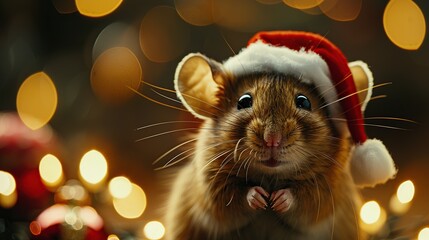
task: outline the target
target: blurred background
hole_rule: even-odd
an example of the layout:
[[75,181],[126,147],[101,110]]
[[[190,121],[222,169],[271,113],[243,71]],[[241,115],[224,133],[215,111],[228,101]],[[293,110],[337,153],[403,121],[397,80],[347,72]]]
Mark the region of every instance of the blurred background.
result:
[[[175,168],[160,169],[181,150],[175,150],[154,164],[155,160],[180,143],[197,125],[171,121],[196,120],[175,101],[175,95],[165,89],[173,89],[174,70],[182,57],[191,52],[200,52],[220,62],[240,51],[255,32],[266,30],[299,30],[315,32],[327,37],[339,47],[350,61],[363,60],[371,67],[376,83],[392,83],[374,90],[375,97],[366,110],[367,133],[371,137],[382,139],[396,161],[399,172],[396,178],[384,185],[361,191],[366,204],[360,211],[360,220],[366,230],[379,238],[429,239],[428,141],[429,137],[429,77],[429,42],[426,33],[426,19],[429,15],[429,2],[405,0],[282,0],[19,0],[9,1],[1,0],[0,5],[0,239],[159,239],[163,238],[162,211],[169,185],[165,176]],[[175,131],[184,128],[188,131]]]

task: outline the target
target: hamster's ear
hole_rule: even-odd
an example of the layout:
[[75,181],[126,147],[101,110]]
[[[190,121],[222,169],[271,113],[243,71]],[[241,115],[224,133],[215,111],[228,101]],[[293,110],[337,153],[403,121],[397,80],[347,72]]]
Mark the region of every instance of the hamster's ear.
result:
[[361,108],[362,112],[364,111],[372,95],[373,81],[373,77],[372,73],[366,63],[360,61],[349,62],[348,65],[349,67],[353,76],[353,77],[358,94],[359,100],[361,104]]
[[177,96],[182,102],[187,109],[197,117],[203,119],[211,118],[216,115],[217,110],[216,107],[219,100],[217,94],[219,90],[219,87],[223,82],[221,71],[221,64],[213,60],[209,59],[203,55],[198,53],[191,53],[185,57],[179,64],[176,70],[174,83]]

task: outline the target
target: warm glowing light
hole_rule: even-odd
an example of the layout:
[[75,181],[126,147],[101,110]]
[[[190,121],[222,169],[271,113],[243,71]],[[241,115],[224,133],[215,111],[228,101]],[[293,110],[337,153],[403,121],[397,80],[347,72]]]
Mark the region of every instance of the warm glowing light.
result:
[[9,208],[14,207],[17,201],[18,196],[17,191],[13,191],[11,194],[7,195],[0,194],[0,206],[4,208]]
[[36,236],[39,235],[40,235],[41,231],[41,227],[39,223],[36,221],[32,221],[29,226],[29,229],[32,234]]
[[140,217],[143,213],[146,207],[146,196],[143,190],[137,185],[132,183],[132,189],[130,194],[126,197],[121,199],[119,198],[114,198],[113,201],[113,205],[118,214],[125,218],[132,219]]
[[162,223],[161,223],[157,221],[151,221],[146,224],[144,228],[144,233],[147,238],[153,240],[161,239],[164,235],[165,233],[165,229]]
[[79,168],[81,177],[87,182],[91,184],[97,184],[104,180],[107,174],[107,170],[108,168],[107,163],[105,158],[99,151],[95,150],[90,150],[92,151],[89,151],[82,157]]
[[69,180],[65,185],[60,187],[57,192],[56,196],[55,196],[57,201],[63,201],[63,200],[67,201],[74,200],[72,201],[85,202],[88,198],[88,194],[84,187],[80,185],[79,181],[75,180]]
[[7,196],[12,194],[16,189],[16,183],[14,177],[9,173],[4,171],[0,171],[0,194]]
[[413,182],[409,180],[405,181],[406,182],[401,183],[397,190],[397,197],[400,203],[407,203],[412,201],[413,197],[414,197],[415,189]]
[[380,217],[381,211],[381,209],[379,205],[376,201],[368,201],[370,202],[366,202],[362,207],[360,212],[360,216],[363,222],[367,224],[372,224],[378,221]]
[[151,9],[143,18],[140,29],[140,47],[147,58],[152,61],[161,63],[170,61],[182,55],[188,47],[190,40],[190,31],[189,26],[184,23],[173,8],[165,6],[158,6]]
[[131,193],[132,187],[131,183],[128,178],[121,176],[120,177],[116,177],[110,180],[109,185],[109,191],[111,195],[115,198],[124,198],[128,196]]
[[427,227],[423,228],[419,233],[418,236],[418,240],[429,240],[429,227]]
[[284,3],[289,6],[298,9],[307,9],[315,7],[319,5],[319,4],[323,2],[323,0],[283,0]]
[[319,6],[320,10],[327,16],[332,19],[338,21],[350,21],[354,20],[358,17],[361,10],[362,4],[362,0],[324,0]]
[[193,25],[200,26],[205,26],[213,23],[212,12],[212,8],[213,0],[174,0],[176,10],[183,20]]
[[107,240],[120,240],[118,236],[114,234],[110,234],[107,238]]
[[276,4],[282,2],[282,0],[256,0],[259,2],[263,4]]
[[102,53],[96,60],[93,65],[91,72],[91,85],[94,92],[101,100],[110,103],[120,103],[130,98],[134,93],[129,88],[137,90],[142,79],[142,69],[139,61],[132,51],[124,47],[114,47],[116,48],[111,48]]
[[83,15],[90,17],[101,17],[107,15],[111,13],[119,7],[122,2],[122,0],[75,0],[76,6],[79,12]]
[[25,125],[33,130],[41,128],[50,121],[56,110],[57,106],[57,92],[54,84],[50,77],[45,72],[38,72],[28,77],[21,85],[18,91],[16,102],[18,114]]
[[384,12],[383,21],[385,31],[390,40],[399,47],[408,50],[415,50],[419,48],[424,41],[426,29],[425,18],[419,6],[413,0],[391,0],[387,5]]
[[61,163],[58,159],[58,158],[51,154],[46,154],[41,160],[39,164],[39,169],[40,175],[43,181],[43,183],[49,187],[53,187],[57,186],[62,182],[63,178],[63,172]]

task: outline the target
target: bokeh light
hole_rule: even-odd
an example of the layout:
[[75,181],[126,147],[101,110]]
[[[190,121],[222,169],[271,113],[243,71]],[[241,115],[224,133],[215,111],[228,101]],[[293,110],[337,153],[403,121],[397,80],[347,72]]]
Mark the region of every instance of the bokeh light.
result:
[[124,198],[128,196],[131,193],[132,187],[131,183],[129,179],[123,176],[118,176],[120,177],[116,177],[110,180],[109,185],[108,184],[110,194],[115,198]]
[[39,235],[40,235],[42,229],[41,228],[40,224],[36,221],[32,221],[29,226],[29,229],[32,234],[36,236]]
[[86,153],[85,153],[80,162],[79,169],[80,176],[82,177],[85,182],[92,184],[97,184],[103,181],[105,178],[107,174],[108,166],[107,167],[107,162],[103,154],[96,150],[91,150]]
[[162,223],[157,221],[149,221],[145,226],[143,230],[144,234],[148,239],[153,240],[161,239],[164,235],[165,233],[165,229]]
[[142,69],[139,61],[132,51],[124,47],[115,47],[107,50],[98,57],[94,63],[91,72],[91,85],[94,92],[100,99],[108,103],[121,103],[135,95],[133,93],[129,88],[138,89],[142,79]]
[[213,23],[212,8],[213,0],[174,0],[176,10],[182,19],[189,23],[193,25],[200,26],[205,26]]
[[125,218],[130,219],[134,219],[140,217],[143,213],[146,208],[147,201],[146,200],[146,196],[142,188],[137,185],[133,183],[132,184],[132,189],[130,193],[127,197],[123,198],[114,198],[113,200],[113,204],[114,208],[119,215]]
[[110,234],[107,238],[107,240],[120,240],[118,236],[114,234]]
[[423,42],[425,37],[426,29],[425,17],[424,17],[423,13],[417,4],[411,0],[390,0],[385,9],[383,19],[384,29],[389,39],[396,45],[401,48],[408,50],[415,50],[419,48]]
[[323,0],[283,0],[284,3],[289,6],[298,9],[307,9],[312,8],[317,6],[323,2]]
[[259,2],[263,4],[276,4],[282,2],[282,0],[256,0]]
[[75,0],[76,6],[79,12],[83,15],[90,17],[101,17],[109,14],[116,10],[121,4],[123,0]]
[[79,181],[73,179],[68,181],[67,182],[67,183],[59,188],[56,193],[55,198],[57,202],[66,202],[70,201],[77,202],[85,202],[89,197],[87,192],[83,186],[81,185]]
[[324,0],[319,6],[320,10],[327,16],[332,19],[338,21],[350,21],[354,20],[358,17],[362,7],[362,0]]
[[57,92],[54,84],[50,77],[45,72],[38,72],[28,77],[21,85],[18,91],[16,102],[18,114],[25,125],[33,130],[41,128],[50,121],[56,110],[57,106]]
[[151,9],[143,18],[140,29],[140,47],[147,58],[151,61],[161,63],[170,61],[184,54],[188,47],[190,40],[190,31],[189,26],[184,23],[173,8],[165,6],[158,6]]
[[376,222],[380,219],[381,211],[381,209],[379,205],[376,201],[368,201],[370,202],[366,202],[362,207],[360,211],[360,216],[363,222],[367,224],[372,224]]
[[411,202],[414,196],[415,192],[415,188],[413,183],[411,180],[407,180],[400,184],[400,185],[397,190],[397,192],[396,194],[399,201],[399,202],[404,203],[406,203]]
[[418,240],[429,240],[429,227],[424,227],[426,228],[421,229],[418,235]]
[[50,187],[54,187],[59,185],[63,180],[63,171],[61,163],[58,158],[51,154],[46,154],[41,160],[39,164],[39,172],[43,182],[46,186]]
[[16,182],[14,178],[10,173],[3,171],[0,170],[0,194],[4,195],[5,196],[11,195],[16,189]]
[[0,206],[4,208],[9,208],[13,207],[16,203],[18,198],[18,195],[16,190],[14,190],[11,194],[7,195],[0,194]]

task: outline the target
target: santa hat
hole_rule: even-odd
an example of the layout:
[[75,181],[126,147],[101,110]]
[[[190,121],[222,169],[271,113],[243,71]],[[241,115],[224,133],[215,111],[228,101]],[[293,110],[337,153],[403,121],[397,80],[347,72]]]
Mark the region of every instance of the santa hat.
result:
[[[255,35],[249,42],[248,46],[238,54],[226,60],[223,64],[225,70],[236,76],[257,72],[278,72],[294,76],[301,81],[314,85],[327,103],[326,107],[330,110],[332,117],[345,118],[347,125],[340,121],[335,121],[335,125],[342,131],[349,131],[355,146],[351,155],[350,169],[355,183],[359,186],[374,186],[379,183],[383,183],[395,176],[397,171],[391,156],[381,141],[376,139],[367,139],[364,127],[363,112],[372,94],[373,80],[372,74],[367,65],[360,61],[349,63],[338,48],[324,37],[313,33],[289,31],[275,31],[273,32],[261,32]],[[357,91],[351,68],[360,67],[360,74],[363,74],[368,82],[365,89]],[[358,95],[362,92],[367,92],[366,97],[360,101]]]

